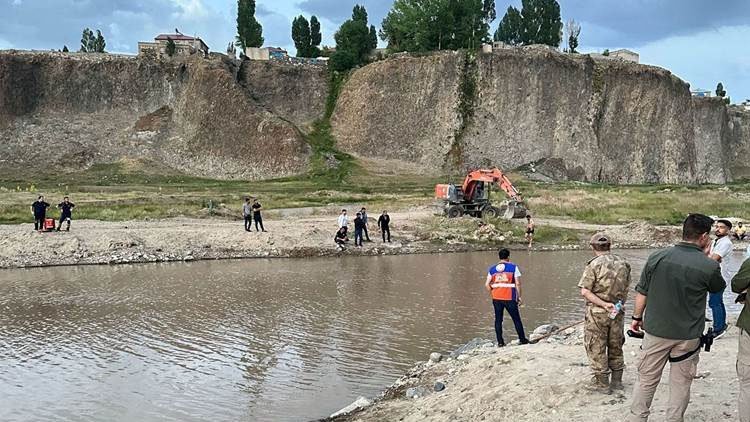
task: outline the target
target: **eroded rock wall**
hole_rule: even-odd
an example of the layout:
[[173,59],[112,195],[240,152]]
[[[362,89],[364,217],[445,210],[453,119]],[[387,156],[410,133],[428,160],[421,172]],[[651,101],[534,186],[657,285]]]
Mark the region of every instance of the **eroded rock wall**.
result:
[[155,61],[106,54],[46,53],[0,51],[0,165],[4,169],[33,169],[41,167],[48,172],[81,170],[95,164],[135,159],[147,161],[163,170],[179,170],[188,174],[221,178],[259,179],[300,174],[307,171],[310,153],[309,147],[294,124],[259,102],[237,81],[238,63],[220,55],[205,58],[194,56],[184,60]]
[[[720,101],[692,99],[687,84],[664,69],[610,59],[594,59],[589,56],[564,54],[545,48],[502,49],[491,54],[478,54],[475,59],[461,53],[441,53],[424,57],[399,57],[376,63],[355,71],[342,91],[333,120],[334,131],[340,148],[359,157],[396,159],[417,164],[423,168],[437,170],[458,161],[460,169],[493,166],[510,169],[530,164],[554,163],[557,178],[614,183],[722,183],[732,178],[732,167],[741,165],[727,153],[731,143],[744,145],[750,142],[746,134],[750,129],[743,117],[734,117],[732,126],[725,107]],[[476,86],[469,115],[465,120],[461,109],[467,78],[472,78]],[[468,67],[467,60],[476,60]]]

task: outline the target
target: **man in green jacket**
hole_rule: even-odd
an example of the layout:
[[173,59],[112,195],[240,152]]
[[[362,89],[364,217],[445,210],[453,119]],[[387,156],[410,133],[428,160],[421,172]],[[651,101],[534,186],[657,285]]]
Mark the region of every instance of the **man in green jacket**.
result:
[[[747,304],[747,300],[745,300],[743,309],[737,322],[737,325],[740,330],[738,353],[736,367],[739,380],[740,390],[738,404],[739,402],[739,420],[742,422],[750,422],[750,309]],[[750,284],[750,248],[748,248],[747,258],[743,263],[739,271],[731,281],[731,287],[733,292],[738,293],[746,292]]]

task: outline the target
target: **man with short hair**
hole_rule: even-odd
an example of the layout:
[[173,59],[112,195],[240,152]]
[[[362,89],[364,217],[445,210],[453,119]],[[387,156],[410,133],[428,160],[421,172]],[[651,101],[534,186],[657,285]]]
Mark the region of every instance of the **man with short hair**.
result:
[[348,220],[347,211],[346,209],[342,209],[341,213],[338,218],[337,222],[339,228],[343,227],[347,227],[348,229]]
[[713,220],[705,215],[691,213],[683,223],[683,240],[672,247],[655,252],[650,255],[642,271],[640,281],[636,287],[635,307],[632,317],[631,330],[638,332],[643,327],[645,331],[640,361],[638,365],[638,380],[634,390],[629,421],[647,421],[655,392],[661,379],[664,366],[670,361],[670,392],[666,421],[682,421],[690,399],[690,386],[695,375],[699,357],[700,340],[705,323],[705,301],[707,292],[716,293],[724,289],[726,285],[717,262],[707,257],[706,252],[711,244],[710,234]]
[[243,205],[243,209],[244,225],[246,231],[250,232],[252,225],[252,206],[250,202],[250,198],[245,196],[245,201]]
[[370,238],[369,237],[367,226],[368,220],[367,212],[365,207],[362,207],[360,211],[361,217],[364,223],[363,229],[364,237],[366,241],[371,242]]
[[[719,263],[722,276],[724,280],[727,284],[731,282],[731,273],[729,269],[728,261],[733,251],[733,246],[729,234],[732,228],[732,223],[724,219],[716,220],[715,229],[715,233],[716,239],[712,242],[709,257]],[[723,300],[724,289],[716,293],[710,293],[708,302],[712,313],[713,323],[713,327],[715,338],[719,338],[725,334],[727,326],[726,321],[726,309]]]
[[389,243],[391,242],[391,238],[389,226],[390,222],[390,217],[385,209],[378,220],[378,227],[380,228],[383,240],[383,242],[386,242],[386,233],[387,235],[387,242]]
[[355,242],[355,246],[362,247],[364,226],[365,224],[362,218],[361,213],[358,212],[354,221],[354,228],[355,234],[354,238]]
[[[743,304],[743,308],[737,321],[737,327],[740,329],[736,369],[739,381],[738,414],[740,422],[750,422],[750,310],[747,299],[738,298]],[[750,286],[750,246],[746,254],[746,258],[738,272],[731,281],[731,288],[734,293],[745,294]]]
[[[255,198],[251,207],[253,212],[253,218],[256,230],[256,232],[259,231],[266,232],[263,225],[262,216],[261,212],[263,209],[262,205],[259,202],[257,198]],[[259,228],[259,224],[260,226],[260,231]]]
[[[622,376],[625,365],[622,347],[624,342],[624,319],[621,309],[627,298],[628,289],[631,281],[631,267],[625,259],[611,252],[611,238],[604,233],[595,233],[590,241],[590,245],[596,256],[588,262],[578,286],[581,290],[581,295],[586,299],[586,307],[584,327],[584,344],[593,374],[587,389],[609,394],[609,389],[623,389]],[[609,378],[611,370],[611,383]]]
[[334,240],[339,250],[341,251],[346,250],[345,245],[349,240],[347,234],[347,230],[346,226],[344,226],[339,228],[335,235]]
[[59,232],[61,228],[64,221],[68,222],[65,230],[69,232],[72,218],[72,210],[76,205],[69,201],[69,197],[65,196],[63,199],[63,202],[59,203],[57,206],[61,213],[60,217],[59,224],[56,230]]
[[35,223],[35,230],[40,231],[44,230],[44,224],[46,216],[46,211],[50,204],[44,201],[44,196],[40,195],[36,201],[32,203],[31,208],[31,212],[34,217]]
[[505,310],[507,310],[513,321],[519,340],[520,344],[528,344],[529,342],[525,335],[524,330],[519,311],[519,306],[522,302],[521,295],[521,273],[517,265],[510,261],[510,250],[503,248],[498,251],[499,263],[490,267],[486,278],[485,285],[486,290],[490,292],[493,304],[495,319],[495,329],[497,342],[499,348],[505,346],[502,330],[503,315]]

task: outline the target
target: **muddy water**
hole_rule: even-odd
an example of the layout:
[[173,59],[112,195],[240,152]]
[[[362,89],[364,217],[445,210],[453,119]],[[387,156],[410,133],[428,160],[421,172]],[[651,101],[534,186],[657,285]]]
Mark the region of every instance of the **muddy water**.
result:
[[[0,421],[68,420],[73,421],[104,421],[307,420],[325,416],[353,401],[359,395],[373,397],[418,360],[424,360],[431,351],[447,351],[475,336],[493,338],[491,306],[482,287],[485,268],[495,260],[492,253],[300,260],[254,260],[135,266],[32,269],[0,272]],[[528,329],[548,321],[569,322],[582,318],[582,304],[575,286],[589,254],[584,252],[517,253],[513,258],[520,266],[525,278],[523,318]],[[638,275],[648,251],[624,251]],[[506,324],[507,341],[515,337],[509,320]]]

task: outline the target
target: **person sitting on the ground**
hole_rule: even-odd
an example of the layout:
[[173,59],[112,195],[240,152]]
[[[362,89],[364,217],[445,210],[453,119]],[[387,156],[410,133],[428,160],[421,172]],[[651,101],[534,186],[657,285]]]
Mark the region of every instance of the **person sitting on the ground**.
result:
[[737,240],[744,240],[746,236],[746,228],[743,224],[742,222],[739,222],[737,227],[733,232],[733,237]]
[[339,229],[336,233],[334,238],[334,242],[336,243],[339,250],[343,250],[345,249],[345,245],[349,240],[347,234],[347,230],[346,226],[344,226],[339,228]]
[[72,217],[72,210],[76,205],[69,201],[69,197],[65,196],[62,202],[57,205],[57,208],[60,209],[61,215],[60,214],[59,224],[56,230],[59,231],[61,230],[63,222],[67,222],[66,231],[69,231],[71,223]]
[[37,200],[31,206],[31,212],[34,217],[35,223],[35,230],[40,231],[44,230],[44,223],[46,216],[46,211],[50,204],[44,201],[44,196],[40,195]]

